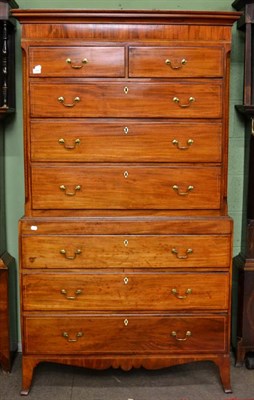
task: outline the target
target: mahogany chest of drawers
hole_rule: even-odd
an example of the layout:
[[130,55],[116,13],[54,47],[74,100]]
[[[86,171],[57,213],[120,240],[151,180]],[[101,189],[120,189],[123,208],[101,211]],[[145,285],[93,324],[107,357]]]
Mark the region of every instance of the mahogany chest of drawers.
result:
[[128,370],[133,367],[159,368],[194,361],[211,360],[217,364],[225,392],[231,391],[229,361],[232,231],[232,221],[227,215],[227,174],[229,55],[231,47],[231,27],[239,13],[213,12],[47,10],[18,10],[13,13],[22,24],[24,95],[25,180],[26,194],[25,216],[20,220],[20,274],[22,309],[23,355],[23,394],[27,394],[30,388],[34,367],[41,361],[55,362],[100,369],[112,366]]

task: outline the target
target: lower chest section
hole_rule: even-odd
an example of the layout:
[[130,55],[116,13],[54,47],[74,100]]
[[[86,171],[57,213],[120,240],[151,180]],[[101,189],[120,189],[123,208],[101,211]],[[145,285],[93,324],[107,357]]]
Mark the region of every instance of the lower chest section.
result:
[[93,354],[97,353],[138,354],[194,353],[227,352],[230,308],[231,253],[231,220],[227,218],[166,218],[152,217],[134,218],[85,218],[73,219],[63,218],[30,220],[25,218],[21,223],[20,243],[22,266],[21,272],[23,329],[26,354]]

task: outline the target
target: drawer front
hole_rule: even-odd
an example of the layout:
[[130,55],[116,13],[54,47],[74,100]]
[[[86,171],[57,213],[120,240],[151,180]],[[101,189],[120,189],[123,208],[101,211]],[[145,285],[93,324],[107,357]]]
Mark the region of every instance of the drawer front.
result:
[[47,166],[34,166],[32,170],[32,209],[220,209],[221,171],[220,167],[183,167],[155,166],[132,166],[128,165],[116,166],[103,166],[99,165],[93,166]]
[[222,82],[218,81],[213,81],[189,83],[178,82],[168,83],[142,83],[140,82],[127,81],[123,82],[115,82],[79,83],[75,85],[71,83],[61,84],[56,82],[51,84],[37,83],[30,83],[30,108],[32,117],[145,117],[196,118],[221,118],[222,114]]
[[192,267],[229,268],[231,252],[230,237],[222,235],[152,235],[102,235],[84,236],[80,235],[70,236],[65,235],[53,236],[48,236],[24,236],[22,239],[22,254],[23,268],[53,268],[57,269],[64,268],[105,268],[109,267],[114,268],[159,268],[172,267],[181,268]]
[[142,311],[177,310],[185,309],[192,310],[224,310],[228,308],[229,277],[228,273],[147,273],[127,273],[84,273],[80,274],[76,273],[42,273],[24,274],[22,279],[23,295],[23,309],[28,311],[53,310],[74,310],[78,311],[101,310],[107,311],[114,310],[138,310]]
[[31,120],[31,155],[32,161],[81,162],[176,162],[221,162],[222,128],[221,123],[165,122],[150,122],[126,120],[118,122],[105,121],[99,122],[92,122],[84,120],[68,120],[68,130],[61,120]]
[[165,354],[174,353],[208,353],[214,351],[218,353],[227,351],[227,318],[223,316],[148,316],[123,315],[119,316],[112,316],[108,315],[98,316],[83,315],[79,317],[69,315],[65,317],[54,316],[28,317],[24,318],[24,350],[26,354],[78,354],[89,353],[94,355],[99,353],[146,354],[161,353]]
[[29,68],[30,76],[35,77],[118,77],[124,77],[125,73],[125,47],[100,47],[84,46],[82,47],[30,47],[29,52]]
[[223,74],[223,52],[221,48],[211,47],[149,47],[129,47],[129,77],[156,77],[160,78],[197,77],[221,77]]

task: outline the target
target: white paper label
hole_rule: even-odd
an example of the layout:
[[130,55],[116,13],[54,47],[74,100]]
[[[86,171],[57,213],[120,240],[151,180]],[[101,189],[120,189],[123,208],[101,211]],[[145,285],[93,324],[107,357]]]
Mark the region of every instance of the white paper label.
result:
[[41,74],[41,69],[42,69],[41,65],[36,65],[33,69],[33,73],[36,74]]

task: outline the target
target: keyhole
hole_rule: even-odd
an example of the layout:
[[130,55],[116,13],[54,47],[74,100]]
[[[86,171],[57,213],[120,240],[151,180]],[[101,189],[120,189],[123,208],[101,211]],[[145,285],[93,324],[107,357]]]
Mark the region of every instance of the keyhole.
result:
[[124,93],[127,94],[128,94],[129,89],[127,88],[129,87],[125,87],[124,89]]
[[124,133],[127,135],[129,131],[129,128],[127,127],[124,128]]
[[128,171],[125,171],[124,174],[125,179],[127,179],[129,174],[128,175]]

